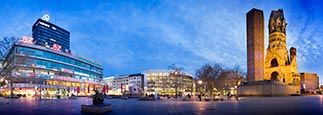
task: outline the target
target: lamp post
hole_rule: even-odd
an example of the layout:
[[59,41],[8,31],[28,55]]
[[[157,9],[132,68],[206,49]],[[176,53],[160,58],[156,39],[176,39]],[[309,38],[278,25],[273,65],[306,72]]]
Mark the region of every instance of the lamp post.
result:
[[202,93],[201,86],[203,82],[202,80],[199,80],[198,83],[200,87],[199,90],[200,88],[200,95]]

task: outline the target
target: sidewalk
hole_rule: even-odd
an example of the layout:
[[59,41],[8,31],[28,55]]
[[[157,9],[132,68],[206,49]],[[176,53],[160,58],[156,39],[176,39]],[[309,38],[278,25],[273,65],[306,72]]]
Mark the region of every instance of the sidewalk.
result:
[[[167,99],[152,101],[139,101],[136,99],[130,99],[126,100],[120,99],[105,99],[104,103],[108,103],[112,104],[112,111],[105,115],[183,115],[195,115],[218,114],[234,115],[237,114],[242,115],[259,114],[263,115],[284,114],[282,115],[291,114],[296,115],[300,114],[321,115],[323,114],[323,96],[292,96],[290,97],[244,97],[237,101],[233,100],[229,101],[182,101],[179,99]],[[82,104],[92,104],[92,98],[86,98],[82,97],[77,99],[68,99],[46,100],[38,101],[40,100],[22,98],[20,99],[8,99],[0,98],[0,113],[8,115],[26,115],[24,114],[41,115],[45,114],[49,115],[53,114],[64,115],[78,115],[83,114],[80,109]]]

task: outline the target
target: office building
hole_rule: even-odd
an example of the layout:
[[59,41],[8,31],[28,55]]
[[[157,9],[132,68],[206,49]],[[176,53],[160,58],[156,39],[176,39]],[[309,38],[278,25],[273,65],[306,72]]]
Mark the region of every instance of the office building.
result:
[[32,27],[32,36],[36,45],[40,45],[45,46],[49,48],[58,47],[56,48],[60,50],[63,52],[70,53],[70,32],[54,24],[49,22],[42,19],[37,19],[37,20]]
[[177,90],[177,94],[181,95],[190,93],[191,95],[193,92],[193,85],[194,81],[193,76],[189,74],[184,72],[179,72],[178,74],[174,74],[174,71],[170,70],[149,70],[145,71],[141,72],[143,73],[117,76],[113,76],[105,78],[103,78],[103,82],[113,87],[109,88],[109,94],[122,94],[121,90],[122,91],[130,89],[127,87],[136,86],[142,89],[140,89],[143,93],[152,94],[157,93],[160,95],[175,96]]

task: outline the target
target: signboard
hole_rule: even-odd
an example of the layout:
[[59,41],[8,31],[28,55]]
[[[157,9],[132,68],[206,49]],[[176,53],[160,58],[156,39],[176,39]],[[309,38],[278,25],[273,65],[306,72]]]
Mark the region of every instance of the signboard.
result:
[[74,71],[74,74],[80,75],[84,76],[89,77],[89,75],[84,73]]
[[62,68],[61,67],[62,72],[73,73],[73,71],[68,69]]
[[43,22],[39,22],[39,24],[44,25],[42,26],[50,27],[50,25]]
[[90,75],[91,78],[96,78],[96,76],[94,75]]
[[33,42],[34,38],[25,36],[21,36],[23,37],[19,40],[20,43],[33,44],[35,44]]
[[31,64],[32,67],[41,68],[45,68],[47,67],[43,65],[39,65]]
[[51,47],[51,49],[56,51],[61,52],[61,46],[56,44],[52,44],[54,45]]

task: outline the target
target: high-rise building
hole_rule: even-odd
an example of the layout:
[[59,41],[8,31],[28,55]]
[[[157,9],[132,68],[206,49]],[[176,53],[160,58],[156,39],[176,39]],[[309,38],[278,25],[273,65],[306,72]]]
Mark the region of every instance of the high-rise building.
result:
[[48,48],[56,47],[54,48],[57,49],[58,49],[63,52],[70,52],[70,32],[56,25],[42,19],[38,19],[34,24],[32,27],[32,37],[34,38],[35,44],[45,46]]
[[264,20],[263,11],[258,9],[253,8],[253,9],[248,12],[247,15],[247,65],[248,63],[247,69],[248,81],[257,81],[264,80]]

